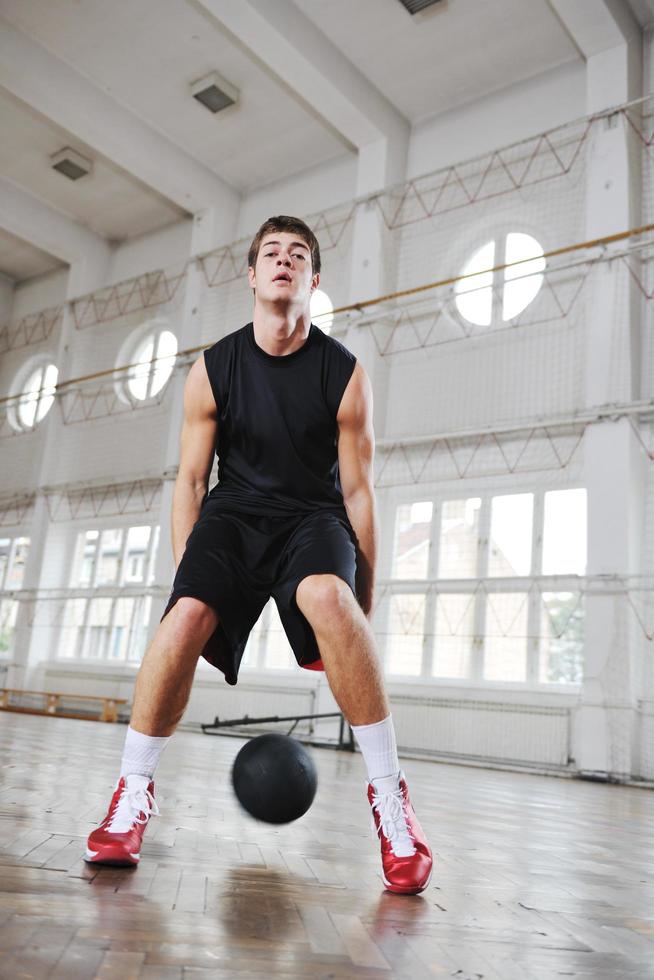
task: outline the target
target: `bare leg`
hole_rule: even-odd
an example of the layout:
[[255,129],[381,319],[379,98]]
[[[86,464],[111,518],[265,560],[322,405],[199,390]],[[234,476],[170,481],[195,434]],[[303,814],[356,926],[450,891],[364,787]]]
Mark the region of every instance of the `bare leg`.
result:
[[312,575],[304,579],[297,588],[296,597],[298,606],[313,628],[332,692],[347,721],[354,726],[372,724],[385,718],[391,713],[375,648],[373,633],[368,621],[347,584],[335,575]]
[[187,704],[198,659],[206,642],[218,624],[218,615],[211,607],[193,597],[181,597],[160,624],[143,659],[136,681],[130,726],[139,732],[151,736],[167,736],[172,734],[182,717]]

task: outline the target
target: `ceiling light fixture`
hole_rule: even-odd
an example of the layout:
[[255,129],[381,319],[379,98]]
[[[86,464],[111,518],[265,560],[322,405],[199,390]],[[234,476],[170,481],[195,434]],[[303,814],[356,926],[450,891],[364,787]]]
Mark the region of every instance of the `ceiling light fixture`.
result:
[[212,112],[216,113],[236,103],[239,94],[237,89],[220,76],[216,71],[209,75],[191,84],[191,92],[194,98],[201,103]]
[[417,14],[438,3],[442,2],[442,0],[399,0],[403,7],[412,15]]
[[67,147],[54,154],[50,157],[52,167],[59,172],[71,180],[76,180],[92,172],[92,161],[86,158],[69,147]]

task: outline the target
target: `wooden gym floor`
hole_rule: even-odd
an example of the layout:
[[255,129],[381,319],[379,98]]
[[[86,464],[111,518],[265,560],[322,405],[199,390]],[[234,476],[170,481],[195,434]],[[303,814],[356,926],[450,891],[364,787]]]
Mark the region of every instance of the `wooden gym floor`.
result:
[[1,713],[0,718],[0,976],[4,978],[155,978],[159,980],[234,978],[456,977],[460,980],[524,980],[575,977],[609,980],[654,978],[654,794],[648,790],[408,760],[405,764],[417,811],[429,834],[437,863],[430,888],[420,897],[393,896],[383,890],[376,842],[370,837],[361,756],[313,749],[321,782],[310,813],[293,825],[275,828],[257,823],[239,811],[229,787],[229,770],[241,740],[179,732],[166,749],[156,782],[162,816],[149,823],[139,869],[98,868],[81,861],[86,835],[106,812],[125,733],[124,726]]

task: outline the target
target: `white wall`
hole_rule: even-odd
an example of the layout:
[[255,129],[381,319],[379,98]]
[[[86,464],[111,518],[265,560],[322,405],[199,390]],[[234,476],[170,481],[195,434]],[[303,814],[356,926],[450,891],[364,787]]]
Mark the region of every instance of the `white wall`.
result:
[[188,218],[154,232],[126,242],[114,249],[108,275],[108,284],[117,283],[157,269],[167,269],[185,261],[190,253],[193,222]]
[[355,195],[357,162],[355,155],[348,153],[318,167],[312,168],[290,179],[278,179],[246,196],[241,205],[238,226],[238,238],[252,236],[259,226],[269,217],[276,214],[307,215],[336,205],[349,200]]
[[14,292],[13,303],[11,311],[11,321],[15,323],[23,317],[60,304],[65,300],[68,277],[68,269],[60,269],[16,285]]
[[484,98],[433,117],[415,125],[411,136],[406,177],[411,178],[476,156],[582,117],[586,111],[586,75],[584,63],[572,62],[517,84],[489,94]]

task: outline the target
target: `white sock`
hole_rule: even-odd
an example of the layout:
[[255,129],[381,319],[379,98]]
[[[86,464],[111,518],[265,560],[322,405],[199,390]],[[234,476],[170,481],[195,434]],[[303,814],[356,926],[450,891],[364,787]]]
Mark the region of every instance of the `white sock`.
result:
[[128,726],[122,758],[120,776],[125,776],[136,774],[152,779],[161,755],[170,737],[158,737],[145,735]]
[[389,776],[396,776],[400,769],[397,750],[395,733],[391,714],[380,722],[367,725],[357,726],[351,726],[363,756],[367,769],[369,781]]

